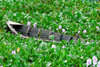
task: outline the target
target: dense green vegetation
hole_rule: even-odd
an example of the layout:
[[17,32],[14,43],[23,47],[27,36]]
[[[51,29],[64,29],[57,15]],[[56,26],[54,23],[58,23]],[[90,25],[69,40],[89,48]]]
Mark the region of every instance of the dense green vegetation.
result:
[[[100,2],[87,0],[7,0],[3,1],[1,0],[0,3],[0,66],[7,67],[7,66],[10,67],[86,67],[87,60],[90,59],[92,60],[93,57],[96,56],[98,62],[100,59],[100,28],[99,30],[100,24]],[[54,42],[36,41],[34,40],[35,38],[24,39],[17,35],[13,36],[15,35],[10,34],[10,32],[6,32],[5,28],[7,27],[6,23],[8,20],[19,23],[27,25],[27,22],[31,22],[31,26],[34,26],[34,23],[37,23],[37,28],[41,28],[43,29],[52,31],[73,36],[74,36],[77,34],[78,34],[84,39],[86,39],[86,41],[82,41],[79,39],[76,44],[73,45],[74,42],[75,44],[75,41],[71,41],[70,43],[66,41],[61,41],[61,43]],[[62,29],[58,29],[61,24],[62,28]],[[63,29],[65,29],[65,32],[62,32],[62,30]],[[92,63],[90,66],[91,66],[94,64]],[[93,41],[92,43],[90,42]],[[50,28],[51,26],[51,30]]]

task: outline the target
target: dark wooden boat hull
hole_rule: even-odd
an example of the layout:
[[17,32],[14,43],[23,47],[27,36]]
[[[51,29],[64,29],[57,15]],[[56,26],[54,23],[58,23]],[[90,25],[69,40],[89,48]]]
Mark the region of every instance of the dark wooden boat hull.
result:
[[37,28],[32,27],[30,26],[24,25],[10,21],[8,21],[7,24],[9,29],[13,34],[17,34],[20,33],[20,36],[24,38],[35,37],[36,41],[38,39],[48,41],[52,41],[49,37],[50,35],[54,35],[54,40],[56,41],[67,40],[65,41],[75,40],[76,41],[79,37],[78,36],[74,37],[67,35],[65,35],[63,34],[50,31]]

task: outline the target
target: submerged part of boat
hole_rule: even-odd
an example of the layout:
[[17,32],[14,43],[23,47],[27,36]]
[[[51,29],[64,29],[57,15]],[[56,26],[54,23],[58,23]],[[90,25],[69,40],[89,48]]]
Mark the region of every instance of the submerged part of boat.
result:
[[35,37],[36,40],[41,39],[39,40],[51,41],[53,40],[49,38],[50,35],[54,35],[54,40],[56,41],[67,40],[65,41],[76,40],[74,41],[78,40],[79,36],[78,34],[76,37],[68,36],[70,35],[65,35],[63,34],[50,31],[37,28],[36,28],[29,26],[18,23],[12,22],[13,21],[9,21],[7,22],[8,30],[9,31],[11,31],[11,33],[16,34],[20,33],[20,36],[24,38]]

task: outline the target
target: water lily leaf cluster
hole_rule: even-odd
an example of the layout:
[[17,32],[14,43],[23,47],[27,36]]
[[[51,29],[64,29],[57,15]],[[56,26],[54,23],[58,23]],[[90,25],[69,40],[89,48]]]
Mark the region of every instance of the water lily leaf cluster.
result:
[[[100,14],[100,1],[96,0],[92,1],[94,0],[33,0],[35,1],[29,0],[1,0],[0,3],[0,66],[3,67],[47,67],[85,67],[88,59],[94,57],[92,56],[96,56],[99,62],[100,58]],[[54,38],[54,36],[50,36],[49,38],[50,38],[54,41],[52,42],[46,42],[42,40],[38,41],[35,41],[35,37],[26,39],[19,37],[21,36],[11,34],[10,32],[6,32],[6,30],[5,28],[7,27],[6,23],[8,20],[26,25],[28,24],[28,25],[43,29],[51,31],[68,35],[74,36],[77,34],[78,34],[87,41],[82,41],[79,39],[76,44],[76,42],[72,40],[71,42],[63,41],[62,41],[59,43],[53,40]]]

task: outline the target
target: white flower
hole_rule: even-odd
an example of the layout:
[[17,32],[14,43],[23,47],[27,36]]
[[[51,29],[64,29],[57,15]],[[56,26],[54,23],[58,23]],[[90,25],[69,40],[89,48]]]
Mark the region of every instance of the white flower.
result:
[[93,61],[93,65],[94,67],[96,63],[97,65],[97,57],[95,56],[94,55],[92,59]]
[[38,26],[37,25],[36,21],[34,24],[34,27]]
[[100,59],[97,65],[97,67],[100,67]]
[[95,27],[98,29],[96,30],[99,30],[99,26]]
[[16,53],[15,49],[13,52],[12,50],[12,54],[16,54]]
[[90,24],[89,27],[91,26]]
[[59,29],[62,29],[62,27],[63,26],[59,25]]
[[80,31],[77,32],[80,33]]
[[88,31],[84,30],[83,33],[86,33]]
[[62,46],[62,48],[65,48],[65,46]]
[[49,30],[51,30],[51,27],[49,27]]
[[53,44],[51,48],[55,48],[57,47]]
[[94,61],[92,62],[97,62],[97,57],[95,56],[93,56],[92,60]]
[[62,33],[66,32],[65,31],[65,29],[62,29]]
[[28,22],[27,25],[30,26],[30,22]]
[[86,65],[87,63],[87,67],[92,64],[91,59],[88,59]]
[[0,67],[4,67],[2,66],[0,66]]
[[86,42],[86,45],[91,44],[88,42]]

